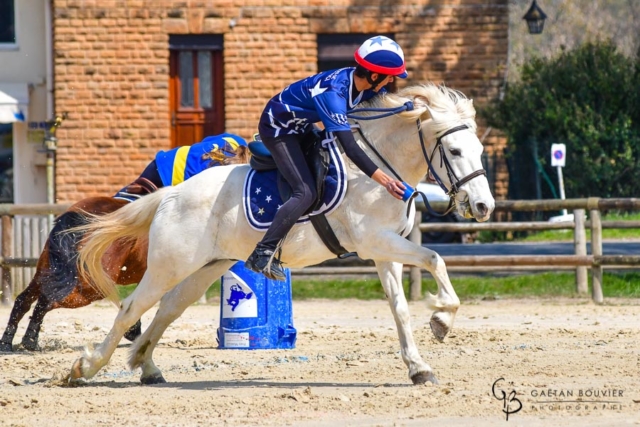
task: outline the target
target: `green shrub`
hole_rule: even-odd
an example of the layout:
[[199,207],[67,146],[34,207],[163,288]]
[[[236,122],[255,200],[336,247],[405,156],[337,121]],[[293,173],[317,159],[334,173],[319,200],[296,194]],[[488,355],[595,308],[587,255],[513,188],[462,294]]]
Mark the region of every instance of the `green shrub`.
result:
[[565,51],[551,59],[535,58],[523,65],[519,81],[509,84],[502,101],[497,100],[478,111],[491,126],[503,131],[508,136],[507,159],[510,175],[509,198],[517,199],[555,198],[556,194],[550,183],[557,185],[556,172],[550,165],[550,147],[552,143],[564,143],[567,147],[567,164],[563,171],[567,198],[590,197],[634,197],[640,194],[640,123],[640,60],[621,55],[611,42],[587,43],[571,51]]

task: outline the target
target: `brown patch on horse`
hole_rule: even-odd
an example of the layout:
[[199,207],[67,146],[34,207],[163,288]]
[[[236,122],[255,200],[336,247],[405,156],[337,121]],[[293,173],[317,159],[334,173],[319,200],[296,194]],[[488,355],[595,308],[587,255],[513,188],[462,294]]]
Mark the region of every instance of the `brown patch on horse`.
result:
[[97,197],[92,197],[84,199],[76,203],[69,208],[70,211],[82,211],[95,214],[106,214],[114,211],[128,204],[129,202],[111,197],[99,196]]
[[63,308],[78,308],[86,306],[95,301],[105,298],[91,286],[84,281],[80,281],[76,287],[71,292],[71,293],[61,300],[52,303],[52,309]]
[[[139,283],[146,269],[147,240],[140,242],[115,242],[103,256],[102,264],[105,269],[117,284],[124,285]],[[85,306],[95,301],[103,299],[104,295],[98,291],[83,277],[79,277],[76,286],[66,297],[61,300],[53,302],[52,308],[77,308]],[[102,215],[116,211],[130,202],[109,197],[90,197],[75,204],[68,210],[82,213],[84,212],[95,215]],[[49,267],[48,262],[49,257],[45,250],[38,261],[38,270]]]
[[[147,267],[148,239],[137,239],[132,246],[131,242],[125,243],[118,241],[111,246],[116,250],[122,246],[127,246],[122,250],[126,255],[118,273],[111,278],[118,284],[123,285],[139,283],[142,278]],[[106,262],[103,259],[103,264]]]

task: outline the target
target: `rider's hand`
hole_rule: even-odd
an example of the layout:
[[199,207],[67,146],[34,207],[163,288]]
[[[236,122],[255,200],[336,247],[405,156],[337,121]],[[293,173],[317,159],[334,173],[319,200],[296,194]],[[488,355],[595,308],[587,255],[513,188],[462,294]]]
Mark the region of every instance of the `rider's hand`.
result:
[[395,180],[388,176],[385,172],[378,168],[371,177],[373,179],[380,184],[385,187],[390,194],[398,200],[402,200],[405,188],[404,184],[401,181]]
[[391,181],[387,184],[386,188],[387,190],[391,195],[397,199],[402,200],[403,198],[404,190],[406,189],[402,182],[400,181]]

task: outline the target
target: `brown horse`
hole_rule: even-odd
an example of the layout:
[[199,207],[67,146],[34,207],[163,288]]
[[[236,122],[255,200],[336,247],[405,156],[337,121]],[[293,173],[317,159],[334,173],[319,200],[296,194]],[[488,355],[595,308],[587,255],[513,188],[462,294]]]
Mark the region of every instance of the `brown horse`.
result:
[[[39,258],[34,276],[26,289],[16,297],[8,324],[0,341],[0,352],[13,352],[12,344],[20,321],[30,309],[33,303],[37,302],[21,344],[25,349],[34,351],[39,349],[38,342],[39,333],[46,313],[56,308],[80,308],[105,297],[83,277],[79,277],[77,267],[78,247],[84,236],[78,233],[68,232],[68,230],[88,222],[88,215],[104,215],[120,208],[130,202],[112,197],[90,197],[72,205],[65,213],[58,217]],[[148,244],[145,240],[133,242],[115,242],[105,254],[102,260],[103,266],[113,281],[119,285],[138,284],[146,270]],[[224,157],[230,155],[216,152],[210,153],[212,160],[225,164],[249,163],[250,153],[247,147],[240,146],[234,151],[235,157]],[[127,187],[128,192],[143,195],[156,190],[156,187],[140,178]],[[132,342],[141,334],[141,324],[139,319],[124,336]]]
[[[129,202],[111,197],[94,197],[81,200],[59,217],[46,242],[37,264],[36,273],[26,289],[16,298],[7,326],[0,342],[0,351],[11,352],[13,339],[20,321],[37,299],[37,303],[22,341],[23,348],[34,351],[38,349],[38,337],[44,317],[48,311],[59,308],[76,308],[85,306],[104,297],[82,277],[78,277],[77,264],[77,247],[83,236],[76,233],[67,233],[66,230],[87,222],[87,213],[95,215],[103,215],[118,209]],[[141,279],[146,269],[147,242],[137,242],[132,246],[130,242],[115,242],[103,259],[104,266],[114,281],[122,285],[136,283]],[[127,332],[127,339],[134,340],[140,333],[140,321]]]

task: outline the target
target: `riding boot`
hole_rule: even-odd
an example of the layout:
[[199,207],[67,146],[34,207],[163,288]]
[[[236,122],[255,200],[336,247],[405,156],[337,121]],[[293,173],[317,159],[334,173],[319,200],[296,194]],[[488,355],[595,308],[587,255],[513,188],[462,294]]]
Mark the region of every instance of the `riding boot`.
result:
[[257,247],[245,262],[245,267],[250,270],[262,274],[268,278],[279,281],[286,281],[286,275],[280,261],[275,257],[275,250]]

